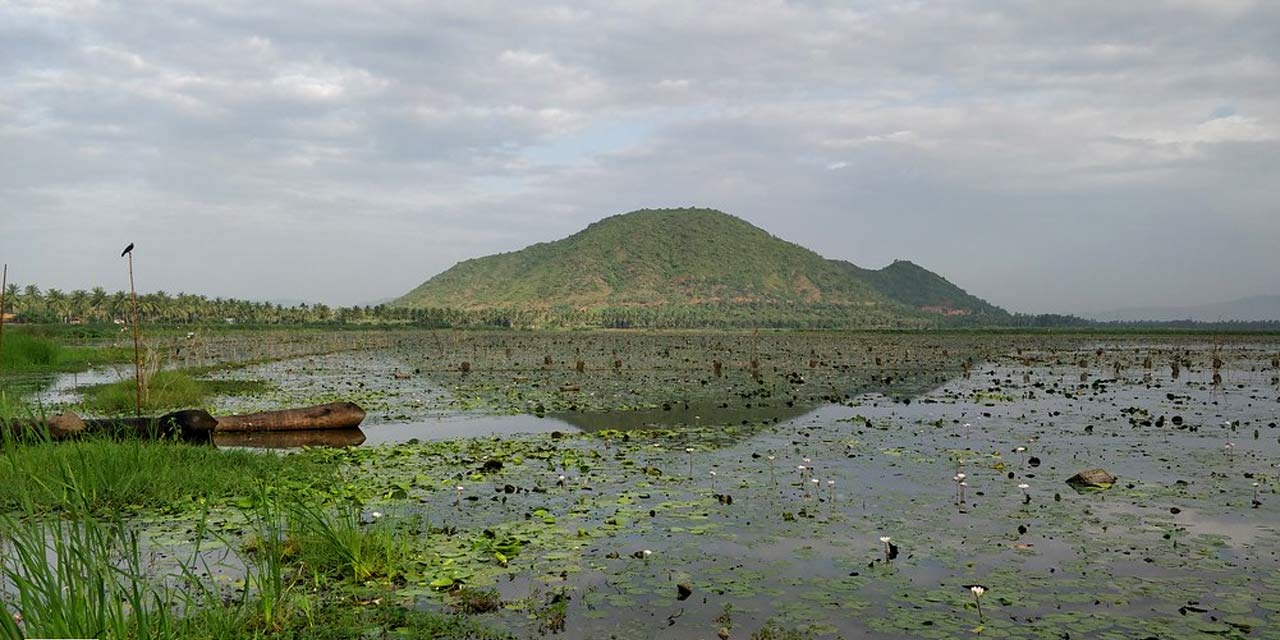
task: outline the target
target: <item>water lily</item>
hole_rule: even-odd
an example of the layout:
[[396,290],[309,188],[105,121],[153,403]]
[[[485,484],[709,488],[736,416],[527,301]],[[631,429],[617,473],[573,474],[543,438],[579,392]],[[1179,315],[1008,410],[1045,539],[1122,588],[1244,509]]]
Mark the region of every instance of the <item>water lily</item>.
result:
[[881,536],[879,539],[884,545],[885,562],[890,562],[899,555],[897,545],[893,544],[891,536]]
[[974,597],[977,610],[979,617],[979,623],[982,624],[984,617],[981,607],[981,599],[988,589],[988,588],[982,585],[975,584],[973,585],[967,585]]
[[1030,500],[1029,491],[1028,493],[1029,485],[1026,483],[1019,483],[1018,488],[1022,491],[1024,498],[1023,500],[1024,504],[1029,504]]

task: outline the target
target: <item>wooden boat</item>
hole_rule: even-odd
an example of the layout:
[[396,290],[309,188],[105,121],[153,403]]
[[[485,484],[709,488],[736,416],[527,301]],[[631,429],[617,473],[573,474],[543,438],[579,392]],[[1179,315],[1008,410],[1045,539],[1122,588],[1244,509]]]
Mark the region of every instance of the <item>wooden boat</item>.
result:
[[138,437],[156,439],[170,438],[188,442],[209,442],[218,422],[210,414],[202,410],[182,410],[156,417],[133,417],[84,420],[84,433],[101,433],[116,437]]
[[77,437],[85,431],[86,427],[85,422],[73,412],[67,411],[58,415],[39,418],[27,419],[0,420],[0,429],[7,431],[9,437],[19,438],[30,437],[43,438],[46,434],[50,440],[61,440]]
[[359,406],[351,402],[340,402],[301,408],[241,415],[218,417],[216,431],[220,433],[239,432],[255,432],[356,429],[362,422],[367,413]]

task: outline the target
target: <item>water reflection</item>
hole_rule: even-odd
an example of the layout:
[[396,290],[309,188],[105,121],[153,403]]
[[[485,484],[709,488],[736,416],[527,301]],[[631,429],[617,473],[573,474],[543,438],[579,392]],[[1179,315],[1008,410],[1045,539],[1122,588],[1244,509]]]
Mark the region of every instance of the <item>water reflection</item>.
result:
[[279,431],[265,432],[215,432],[213,439],[215,445],[221,447],[279,448],[320,447],[345,447],[362,445],[366,440],[366,434],[360,429]]

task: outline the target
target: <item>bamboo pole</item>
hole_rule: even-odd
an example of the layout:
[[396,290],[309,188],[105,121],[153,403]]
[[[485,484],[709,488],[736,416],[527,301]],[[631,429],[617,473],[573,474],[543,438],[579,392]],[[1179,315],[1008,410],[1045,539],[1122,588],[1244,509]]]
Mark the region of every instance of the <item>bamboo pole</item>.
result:
[[[3,330],[5,319],[5,308],[7,284],[7,262],[3,267],[3,275],[0,275],[0,353],[2,353],[3,345]],[[2,373],[3,367],[3,362],[0,358],[0,373]]]
[[132,242],[126,252],[128,258],[132,305],[133,337],[134,347],[135,381],[135,415],[141,418],[142,384],[142,374],[140,360],[140,344],[139,321],[136,291],[134,283]]

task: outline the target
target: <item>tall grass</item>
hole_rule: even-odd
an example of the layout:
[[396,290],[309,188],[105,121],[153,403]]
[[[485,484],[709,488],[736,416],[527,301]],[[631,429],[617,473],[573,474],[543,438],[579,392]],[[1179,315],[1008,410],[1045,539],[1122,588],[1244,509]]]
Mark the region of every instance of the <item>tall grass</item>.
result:
[[38,522],[18,522],[7,516],[0,520],[6,532],[0,545],[8,547],[0,564],[0,576],[14,591],[13,604],[23,617],[22,629],[31,636],[73,638],[132,638],[140,640],[179,637],[174,612],[182,608],[177,591],[154,585],[147,579],[137,535],[118,522],[104,522],[87,515],[75,521],[53,520]]
[[312,484],[325,480],[333,472],[304,456],[281,456],[273,453],[223,449],[178,443],[90,438],[73,442],[0,443],[0,512],[19,510],[30,515],[51,511],[74,512],[84,509],[94,513],[145,508],[170,509],[201,499],[215,500],[248,495],[262,482],[275,485]]
[[[23,520],[9,513],[0,516],[0,640],[19,640],[25,637],[73,637],[138,640],[178,638],[236,639],[247,638],[331,638],[384,637],[394,629],[398,637],[498,639],[511,637],[464,618],[403,609],[393,605],[353,606],[348,598],[332,591],[331,578],[361,580],[394,574],[407,558],[404,545],[385,524],[361,525],[355,508],[334,511],[294,498],[278,503],[264,484],[254,492],[253,509],[243,512],[253,543],[244,547],[211,531],[207,509],[195,514],[191,554],[165,573],[151,573],[143,535],[117,513],[99,517],[86,510],[92,500],[73,484],[69,488],[74,519]],[[245,569],[242,590],[214,578],[201,549],[211,541],[235,550]],[[23,622],[14,624],[15,614],[20,612]]]
[[[145,374],[144,392],[142,404],[143,411],[161,411],[171,409],[199,407],[211,396],[222,394],[242,394],[256,392],[268,387],[265,383],[258,381],[223,381],[199,380],[182,371],[160,370]],[[94,412],[113,415],[134,413],[136,381],[132,378],[111,383],[89,387],[85,391],[84,405]]]
[[305,502],[293,502],[288,507],[289,530],[291,539],[298,550],[298,560],[312,573],[314,578],[333,577],[361,582],[377,578],[394,580],[402,576],[410,553],[407,544],[399,538],[389,522],[380,518],[369,524],[363,524],[361,510],[353,505],[346,505],[331,511]]
[[83,369],[94,365],[120,361],[127,354],[120,349],[100,348],[81,346],[66,346],[49,337],[33,335],[25,331],[6,331],[3,343],[0,347],[0,368],[9,373],[16,372],[22,373],[70,371]]
[[62,347],[51,341],[41,339],[15,332],[11,332],[0,346],[0,364],[6,370],[24,370],[43,367],[51,367],[57,364],[60,359]]

